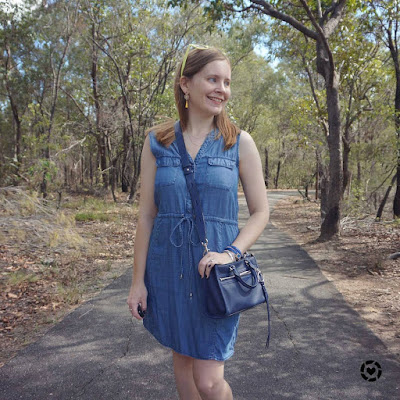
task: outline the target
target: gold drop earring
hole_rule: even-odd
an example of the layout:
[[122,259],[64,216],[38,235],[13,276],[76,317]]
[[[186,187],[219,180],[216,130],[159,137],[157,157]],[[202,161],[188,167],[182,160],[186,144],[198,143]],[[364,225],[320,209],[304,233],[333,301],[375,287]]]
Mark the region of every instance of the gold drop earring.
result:
[[184,97],[186,101],[185,104],[185,108],[188,109],[188,106],[189,94],[185,94]]

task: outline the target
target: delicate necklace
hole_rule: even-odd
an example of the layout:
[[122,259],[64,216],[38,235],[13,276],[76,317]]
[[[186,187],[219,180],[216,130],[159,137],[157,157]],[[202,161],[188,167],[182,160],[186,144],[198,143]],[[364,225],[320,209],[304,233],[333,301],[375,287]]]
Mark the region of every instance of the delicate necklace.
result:
[[[197,137],[188,133],[186,133],[186,135],[192,143],[196,145],[197,146],[202,144],[207,136],[208,136],[208,134],[203,137]],[[197,139],[198,141],[199,142],[195,142],[197,141],[192,139]]]

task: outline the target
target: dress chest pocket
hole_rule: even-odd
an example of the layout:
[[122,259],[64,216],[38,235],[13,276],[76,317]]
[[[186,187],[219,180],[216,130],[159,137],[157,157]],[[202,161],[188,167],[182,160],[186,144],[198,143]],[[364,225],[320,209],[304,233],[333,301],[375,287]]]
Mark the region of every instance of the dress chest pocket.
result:
[[207,165],[206,184],[211,187],[226,189],[229,189],[237,184],[237,171],[236,164],[235,160],[230,159],[226,158],[214,157],[209,157],[208,160]]
[[175,183],[180,166],[180,159],[175,157],[170,157],[164,156],[166,157],[161,157],[156,159],[157,170],[155,180],[155,186],[165,186],[172,185]]

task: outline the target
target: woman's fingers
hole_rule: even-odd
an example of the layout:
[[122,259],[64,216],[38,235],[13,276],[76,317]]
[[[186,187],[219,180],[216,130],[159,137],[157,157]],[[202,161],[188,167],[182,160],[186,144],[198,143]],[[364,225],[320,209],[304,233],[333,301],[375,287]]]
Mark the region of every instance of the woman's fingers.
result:
[[[135,293],[135,290],[132,290],[132,291],[128,297],[127,302],[130,311],[133,317],[139,320],[142,320],[147,309],[147,291],[138,293]],[[138,307],[140,304],[140,311],[139,313]]]
[[209,252],[200,260],[198,267],[198,269],[199,273],[202,278],[206,277],[207,279],[210,275],[211,269],[217,264],[224,264],[229,263],[230,259],[229,255],[225,253]]
[[212,267],[216,264],[216,260],[213,258],[213,254],[219,254],[217,253],[209,252],[201,259],[199,263],[198,268],[199,273],[202,278],[207,277],[209,276],[209,272]]

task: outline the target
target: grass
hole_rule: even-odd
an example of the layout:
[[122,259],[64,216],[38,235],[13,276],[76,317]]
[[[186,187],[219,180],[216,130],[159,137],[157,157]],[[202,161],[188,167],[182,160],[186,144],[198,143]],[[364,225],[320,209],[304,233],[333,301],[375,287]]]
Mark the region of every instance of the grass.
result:
[[74,305],[79,303],[82,297],[82,291],[77,284],[72,284],[71,286],[67,286],[60,283],[58,283],[57,288],[57,293],[60,298],[63,302],[67,304]]
[[21,271],[17,271],[7,274],[7,283],[12,286],[19,285],[24,282],[27,282],[32,283],[37,282],[40,278],[38,275]]
[[85,212],[80,212],[76,214],[75,215],[75,220],[79,222],[86,222],[95,221],[104,222],[113,221],[117,218],[113,215],[101,213],[97,213],[92,211],[83,211]]
[[63,207],[77,210],[75,217],[75,221],[82,222],[120,222],[124,217],[128,217],[132,218],[132,212],[136,212],[130,205],[111,202],[96,198],[83,198],[85,199],[75,200],[69,203],[65,203]]

